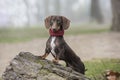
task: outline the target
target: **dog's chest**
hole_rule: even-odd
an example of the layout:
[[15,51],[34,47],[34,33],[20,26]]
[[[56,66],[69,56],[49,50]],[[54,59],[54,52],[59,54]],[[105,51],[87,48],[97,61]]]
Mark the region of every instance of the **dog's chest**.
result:
[[51,45],[51,52],[55,57],[55,54],[56,56],[55,49],[56,44],[55,43],[56,37],[52,37],[50,45]]

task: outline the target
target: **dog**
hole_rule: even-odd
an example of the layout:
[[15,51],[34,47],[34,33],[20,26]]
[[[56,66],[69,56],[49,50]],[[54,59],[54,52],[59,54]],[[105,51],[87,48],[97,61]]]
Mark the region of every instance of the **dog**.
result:
[[43,60],[44,59],[48,56],[49,52],[50,53],[52,54],[54,58],[53,62],[56,63],[60,62],[58,61],[61,60],[65,61],[67,67],[71,67],[74,70],[80,73],[85,74],[85,67],[82,61],[81,60],[75,53],[68,45],[65,41],[63,36],[64,34],[64,30],[67,30],[68,29],[70,24],[70,20],[63,16],[59,16],[53,15],[54,16],[50,16],[45,19],[45,27],[50,30],[49,31],[50,36],[46,43],[45,54],[41,56]]

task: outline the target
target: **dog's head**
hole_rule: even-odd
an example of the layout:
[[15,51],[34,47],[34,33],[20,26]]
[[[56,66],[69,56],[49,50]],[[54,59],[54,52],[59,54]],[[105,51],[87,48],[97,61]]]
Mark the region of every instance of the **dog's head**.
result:
[[70,24],[70,19],[69,21],[66,17],[60,16],[50,16],[46,18],[45,21],[45,25],[47,29],[52,29],[53,31],[57,31],[61,29],[65,29],[64,30],[68,29]]

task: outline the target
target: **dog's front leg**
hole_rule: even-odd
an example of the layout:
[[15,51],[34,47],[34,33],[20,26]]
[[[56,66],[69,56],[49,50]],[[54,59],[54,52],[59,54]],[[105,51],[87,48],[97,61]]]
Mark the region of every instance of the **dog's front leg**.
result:
[[64,47],[60,47],[58,48],[59,52],[59,54],[58,52],[54,58],[56,59],[53,59],[53,62],[58,64],[59,60],[63,58],[64,51],[65,53]]
[[50,51],[47,47],[45,50],[45,54],[41,56],[39,56],[43,59],[44,59],[49,55]]
[[43,54],[45,55],[39,56],[43,59],[44,59],[50,54],[48,53]]

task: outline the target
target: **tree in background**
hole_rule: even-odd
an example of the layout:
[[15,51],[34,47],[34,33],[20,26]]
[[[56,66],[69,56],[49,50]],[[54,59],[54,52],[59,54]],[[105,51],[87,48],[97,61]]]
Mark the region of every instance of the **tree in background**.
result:
[[91,13],[90,11],[91,16],[91,20],[94,21],[94,20],[98,22],[99,23],[103,23],[103,16],[100,8],[99,1],[100,0],[91,0]]
[[[72,0],[66,0],[64,1],[65,3],[64,11],[67,16],[70,16],[68,17],[74,20],[74,18],[77,18],[75,16],[77,15],[73,15],[76,13],[73,11],[72,12],[72,7],[74,4],[75,3],[79,1],[80,0],[74,0],[76,1]],[[78,19],[78,16],[77,17]]]
[[54,0],[54,8],[55,14],[59,15],[60,13],[60,0]]
[[28,1],[29,0],[23,0],[26,7],[26,11],[27,21],[26,26],[30,26],[30,5]]
[[45,15],[43,16],[48,16],[49,12],[49,0],[43,0],[44,2],[44,8],[45,12],[44,10]]
[[111,0],[112,6],[112,11],[113,15],[112,24],[111,30],[114,31],[120,31],[120,0]]
[[[2,2],[0,2],[0,13],[2,17],[1,19],[0,26],[4,24],[5,25],[7,24],[17,26],[32,26],[41,24],[46,16],[51,15],[57,14],[58,15],[62,15],[67,17],[74,23],[79,23],[88,22],[90,19],[96,21],[100,23],[102,23],[104,17],[104,22],[107,21],[108,21],[109,24],[111,20],[111,4],[109,7],[109,5],[111,2],[111,0],[74,0],[76,1],[72,0],[15,0],[14,3],[9,0],[2,0]],[[3,17],[6,20],[2,20]],[[105,6],[100,6],[103,5]],[[91,8],[90,6],[91,4]],[[101,12],[102,9],[102,13]],[[103,13],[103,15],[101,14]],[[8,23],[9,22],[11,23]]]
[[[36,0],[36,10],[37,8],[36,16],[35,14],[37,24],[41,23],[40,22],[41,12],[40,5],[40,1],[42,0]],[[46,0],[44,0],[44,1],[45,1]]]

